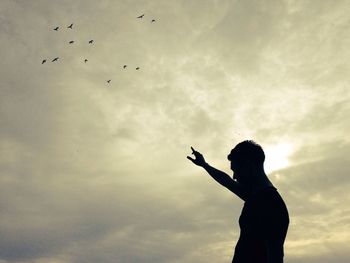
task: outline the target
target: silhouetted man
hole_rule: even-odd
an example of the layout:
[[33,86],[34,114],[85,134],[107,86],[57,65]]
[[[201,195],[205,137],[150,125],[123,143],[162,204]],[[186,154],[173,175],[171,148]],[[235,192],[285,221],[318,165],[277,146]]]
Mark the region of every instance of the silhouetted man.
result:
[[205,160],[202,154],[191,147],[195,159],[187,156],[193,163],[204,168],[216,181],[234,193],[245,202],[239,219],[240,231],[240,236],[236,245],[232,263],[282,263],[284,255],[283,247],[289,223],[289,215],[285,203],[273,185],[264,172],[264,165],[265,155],[261,147],[253,141],[243,141],[235,146],[231,151],[227,158],[231,163],[231,170],[234,172],[233,179],[225,173],[209,165]]

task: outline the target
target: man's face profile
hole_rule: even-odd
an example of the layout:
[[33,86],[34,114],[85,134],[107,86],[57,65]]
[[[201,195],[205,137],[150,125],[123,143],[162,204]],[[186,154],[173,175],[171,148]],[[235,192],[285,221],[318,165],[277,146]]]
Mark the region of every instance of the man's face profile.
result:
[[237,162],[234,160],[233,151],[232,149],[231,151],[227,157],[227,158],[230,162],[230,168],[234,173],[233,179],[237,179],[235,175],[235,171],[237,171]]
[[234,149],[233,148],[227,157],[227,158],[230,162],[230,168],[233,172],[233,179],[242,184],[246,184],[248,183],[247,180],[248,179],[247,175],[244,171],[246,170],[246,164],[242,164],[241,161],[240,163],[237,157],[237,152],[233,152],[236,150]]

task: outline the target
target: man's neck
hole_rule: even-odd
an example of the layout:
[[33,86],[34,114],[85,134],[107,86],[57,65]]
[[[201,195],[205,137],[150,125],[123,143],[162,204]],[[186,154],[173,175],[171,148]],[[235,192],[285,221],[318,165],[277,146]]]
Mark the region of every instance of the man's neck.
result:
[[272,182],[269,179],[266,175],[265,172],[263,172],[257,176],[256,180],[252,186],[252,190],[255,192],[261,190],[259,189],[264,189],[264,188],[273,186]]
[[250,189],[252,193],[257,192],[262,189],[269,187],[273,187],[273,185],[271,181],[268,178],[264,171],[260,171],[256,174],[255,179],[255,181],[250,185]]

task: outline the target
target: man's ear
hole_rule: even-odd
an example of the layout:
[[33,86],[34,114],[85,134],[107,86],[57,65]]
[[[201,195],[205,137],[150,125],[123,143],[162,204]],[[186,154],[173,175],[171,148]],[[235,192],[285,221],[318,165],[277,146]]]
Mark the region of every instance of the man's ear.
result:
[[252,162],[248,159],[245,159],[241,161],[241,165],[244,167],[248,167],[252,166]]
[[246,170],[249,171],[250,174],[254,174],[255,166],[253,162],[251,160],[247,159],[245,159],[243,164]]

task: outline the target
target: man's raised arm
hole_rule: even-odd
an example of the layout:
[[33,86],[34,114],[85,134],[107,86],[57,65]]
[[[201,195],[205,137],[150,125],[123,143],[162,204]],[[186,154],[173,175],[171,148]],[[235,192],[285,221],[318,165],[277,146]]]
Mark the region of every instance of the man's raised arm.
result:
[[245,200],[247,195],[242,187],[228,175],[225,173],[211,166],[207,163],[206,163],[204,158],[202,154],[200,152],[196,151],[191,147],[192,151],[192,155],[193,153],[195,157],[195,159],[194,159],[189,156],[186,157],[193,162],[195,164],[204,168],[209,174],[212,178],[223,186],[225,187],[235,194],[243,200]]

